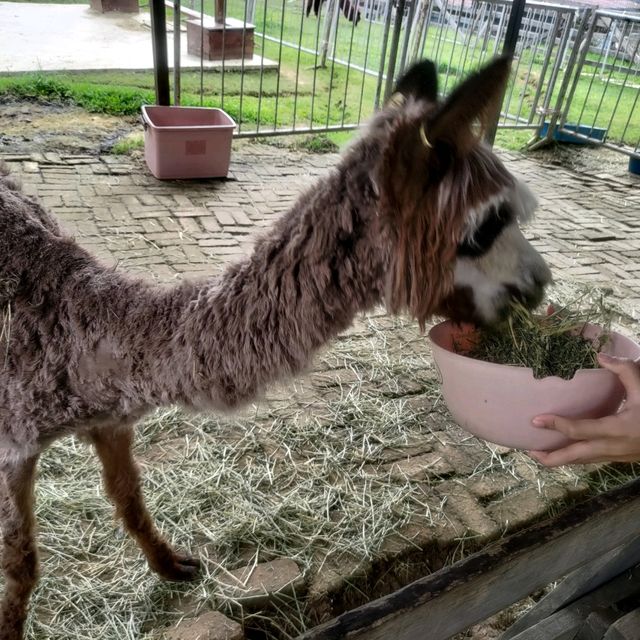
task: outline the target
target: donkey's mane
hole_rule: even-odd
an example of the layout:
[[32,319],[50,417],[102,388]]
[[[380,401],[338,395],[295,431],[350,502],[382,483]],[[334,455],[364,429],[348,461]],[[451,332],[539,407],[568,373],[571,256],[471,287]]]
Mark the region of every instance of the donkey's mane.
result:
[[[408,98],[400,114],[383,114],[371,124],[376,130],[389,129],[377,177],[380,194],[379,210],[393,231],[395,242],[391,258],[392,263],[387,282],[386,299],[390,310],[396,313],[406,309],[417,319],[422,329],[436,309],[439,301],[451,290],[453,274],[450,266],[455,259],[456,248],[463,239],[463,233],[471,233],[482,220],[480,206],[486,207],[492,200],[504,197],[504,191],[514,187],[514,179],[500,160],[485,143],[479,142],[468,153],[460,154],[445,141],[437,142],[434,149],[429,147],[427,122],[435,109],[434,105]],[[416,140],[422,140],[421,127],[427,143],[416,144]],[[442,159],[439,164],[432,161],[433,156]]]

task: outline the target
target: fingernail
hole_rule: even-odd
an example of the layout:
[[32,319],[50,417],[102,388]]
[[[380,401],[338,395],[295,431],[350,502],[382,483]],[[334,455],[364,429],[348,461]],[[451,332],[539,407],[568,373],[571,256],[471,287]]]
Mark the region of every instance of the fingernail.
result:
[[600,362],[607,363],[612,363],[616,360],[613,357],[607,354],[601,352],[599,353],[598,354],[598,358]]
[[533,417],[532,422],[533,426],[541,428],[547,427],[546,422],[543,418],[539,417]]

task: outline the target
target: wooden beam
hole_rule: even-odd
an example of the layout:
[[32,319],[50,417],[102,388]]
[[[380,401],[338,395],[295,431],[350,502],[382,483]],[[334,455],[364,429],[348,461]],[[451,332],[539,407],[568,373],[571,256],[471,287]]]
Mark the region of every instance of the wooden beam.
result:
[[600,608],[605,609],[624,599],[640,592],[640,566],[631,571],[626,571],[604,585],[573,603],[518,634],[512,640],[561,640],[565,638],[574,638],[591,612]]
[[606,609],[601,609],[591,612],[587,617],[575,636],[575,640],[601,640],[610,627],[617,619],[621,617],[622,613],[615,608],[610,608]]
[[500,638],[500,640],[511,640],[519,633],[554,613],[563,607],[602,585],[624,571],[640,563],[640,536],[629,544],[613,550],[595,558],[591,562],[569,575],[552,591],[542,599],[531,609],[517,620]]
[[613,549],[629,542],[640,533],[640,478],[618,489],[593,498],[565,512],[555,519],[537,524],[491,545],[487,549],[392,593],[348,612],[301,635],[298,640],[389,640],[413,640],[420,638],[443,640],[490,616]]
[[633,611],[620,618],[612,625],[604,636],[603,640],[638,640],[640,629],[640,608]]

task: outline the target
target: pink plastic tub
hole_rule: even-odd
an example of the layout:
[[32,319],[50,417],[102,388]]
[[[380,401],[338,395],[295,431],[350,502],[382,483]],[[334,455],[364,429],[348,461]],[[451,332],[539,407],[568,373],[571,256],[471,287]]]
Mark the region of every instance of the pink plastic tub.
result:
[[230,161],[232,136],[235,124],[232,118],[221,109],[209,108],[166,106],[142,106],[142,115],[145,132],[145,159],[152,174],[161,179],[223,177],[227,175]]
[[[446,321],[433,327],[429,333],[432,343],[434,358],[440,373],[444,400],[456,422],[467,431],[490,442],[517,449],[550,450],[566,445],[567,439],[560,433],[531,426],[531,419],[536,415],[546,413],[583,418],[597,418],[616,412],[624,398],[624,389],[614,374],[605,369],[579,370],[570,381],[553,376],[535,380],[531,368],[494,364],[474,359],[454,352],[453,344],[464,344],[465,337],[474,332],[471,325],[459,325]],[[612,355],[637,359],[640,355],[640,346],[621,334],[613,332],[603,351]],[[601,329],[591,324],[584,332],[585,337],[595,338]]]

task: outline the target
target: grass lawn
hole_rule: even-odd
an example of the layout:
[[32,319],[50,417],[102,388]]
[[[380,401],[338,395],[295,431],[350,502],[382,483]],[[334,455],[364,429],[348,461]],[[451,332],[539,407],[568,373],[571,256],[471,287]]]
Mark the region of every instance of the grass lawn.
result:
[[[363,21],[356,27],[340,16],[335,49],[337,59],[349,62],[352,66],[328,62],[326,68],[318,68],[319,56],[306,50],[318,51],[323,36],[324,16],[304,16],[302,2],[292,3],[274,0],[257,0],[255,14],[256,33],[268,34],[269,38],[255,36],[255,50],[257,54],[278,62],[280,71],[266,70],[262,72],[207,71],[201,80],[198,72],[182,72],[182,104],[223,107],[239,124],[242,132],[337,127],[359,124],[373,113],[377,98],[384,89],[373,73],[362,73],[364,67],[376,73],[381,67],[384,52],[382,24]],[[141,104],[155,102],[152,73],[120,72],[66,73],[0,77],[0,92],[21,97],[71,101],[89,110],[119,115],[137,115]],[[568,121],[608,128],[608,141],[635,146],[640,138],[640,118],[631,116],[639,107],[637,82],[623,86],[621,74],[611,74],[615,84],[607,83],[609,73],[600,76],[595,67],[586,67],[579,81],[569,114]],[[545,53],[541,46],[523,51],[519,58],[512,85],[507,92],[507,110],[529,122],[530,130],[501,130],[496,142],[508,148],[519,148],[530,139],[539,120],[536,110],[542,103],[536,96],[538,84],[547,82],[541,75]],[[496,42],[484,44],[470,32],[463,36],[451,29],[431,26],[423,50],[424,55],[438,59],[442,85],[449,90],[456,80],[492,55]],[[228,0],[227,16],[245,18],[245,0]],[[213,14],[213,0],[205,0],[205,13]],[[549,105],[555,106],[555,95],[560,85],[558,80]],[[283,46],[268,38],[282,39],[293,46]],[[339,141],[348,138],[349,134],[342,133],[335,138]]]

